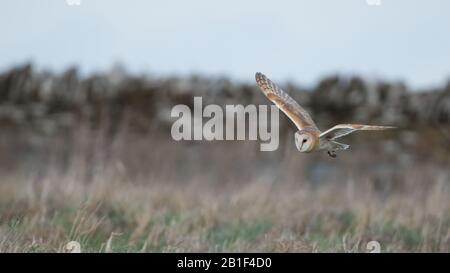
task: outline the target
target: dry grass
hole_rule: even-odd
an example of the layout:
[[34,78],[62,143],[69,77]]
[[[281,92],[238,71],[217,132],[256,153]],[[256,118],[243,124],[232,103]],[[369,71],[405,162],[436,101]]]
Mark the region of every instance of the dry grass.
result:
[[[260,252],[365,252],[367,241],[379,240],[383,252],[450,252],[450,177],[447,167],[402,157],[398,161],[388,152],[382,152],[378,158],[368,158],[369,150],[356,149],[333,160],[323,155],[302,155],[287,149],[278,153],[261,154],[254,143],[175,144],[161,141],[152,135],[146,139],[122,135],[110,142],[97,135],[79,129],[74,137],[61,140],[38,141],[47,153],[45,157],[36,156],[26,164],[28,172],[15,167],[0,178],[0,252],[64,252],[68,241],[80,242],[82,252]],[[309,171],[313,166],[321,166],[328,175]],[[382,162],[384,158],[384,164],[372,166],[374,161]],[[149,142],[158,144],[148,149]]]
[[[363,181],[349,181],[340,187],[324,186],[316,190],[303,186],[291,186],[275,185],[267,181],[253,181],[242,186],[219,189],[193,182],[181,185],[160,183],[148,185],[136,184],[122,179],[115,173],[101,174],[88,184],[81,183],[74,176],[44,176],[38,188],[32,178],[21,180],[4,178],[1,188],[0,252],[62,252],[66,243],[73,240],[81,243],[82,251],[93,252],[106,252],[109,240],[109,251],[120,252],[155,252],[265,251],[288,252],[364,252],[367,241],[378,240],[381,244],[382,250],[392,252],[427,251],[448,252],[450,248],[450,206],[448,201],[449,191],[445,184],[447,177],[439,178],[425,196],[395,195],[383,200]],[[356,188],[356,183],[363,183]]]

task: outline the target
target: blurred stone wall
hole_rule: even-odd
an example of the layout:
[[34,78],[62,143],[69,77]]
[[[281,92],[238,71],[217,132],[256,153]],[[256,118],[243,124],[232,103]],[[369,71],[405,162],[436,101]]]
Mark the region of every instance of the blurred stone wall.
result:
[[[26,126],[42,132],[54,132],[62,128],[69,128],[81,120],[88,120],[95,126],[108,119],[113,124],[130,123],[131,127],[145,132],[161,126],[166,129],[171,128],[170,109],[177,104],[193,105],[193,96],[203,96],[203,103],[226,104],[270,104],[254,84],[243,84],[235,83],[225,78],[206,78],[195,76],[184,78],[169,77],[165,78],[154,78],[150,76],[131,76],[118,66],[107,73],[82,78],[74,67],[61,74],[56,74],[43,71],[35,71],[31,65],[23,65],[0,74],[0,126]],[[319,82],[316,87],[309,90],[288,84],[279,83],[284,89],[309,110],[319,125],[327,126],[333,123],[352,122],[376,123],[394,125],[405,128],[433,125],[437,126],[450,123],[450,83],[440,88],[412,92],[402,83],[371,82],[358,78],[329,77]],[[282,133],[286,131],[287,121],[282,121]],[[248,76],[253,80],[253,74]]]

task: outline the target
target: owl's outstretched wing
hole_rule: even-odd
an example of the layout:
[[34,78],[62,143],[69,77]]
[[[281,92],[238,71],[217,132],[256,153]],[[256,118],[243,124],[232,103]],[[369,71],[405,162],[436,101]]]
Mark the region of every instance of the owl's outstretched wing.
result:
[[305,110],[293,99],[285,92],[275,84],[263,74],[258,71],[255,76],[257,84],[263,92],[267,98],[271,101],[286,114],[295,125],[301,130],[305,128],[312,128],[318,130],[316,125],[306,110]]
[[347,135],[355,131],[362,130],[382,130],[393,129],[397,127],[387,126],[374,126],[370,125],[352,124],[340,124],[335,126],[320,134],[320,138],[325,138],[329,140],[333,140]]

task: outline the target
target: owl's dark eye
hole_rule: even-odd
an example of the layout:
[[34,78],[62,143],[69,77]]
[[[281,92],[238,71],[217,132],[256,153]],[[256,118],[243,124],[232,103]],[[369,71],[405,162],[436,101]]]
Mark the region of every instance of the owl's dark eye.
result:
[[307,140],[308,139],[303,139],[302,143],[305,143]]

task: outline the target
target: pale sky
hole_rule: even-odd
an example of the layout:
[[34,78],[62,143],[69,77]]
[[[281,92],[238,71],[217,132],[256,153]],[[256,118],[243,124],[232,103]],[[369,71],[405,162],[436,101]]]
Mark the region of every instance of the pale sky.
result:
[[[279,81],[290,80],[296,83],[306,85],[314,84],[321,77],[332,74],[358,75],[404,81],[413,88],[442,85],[450,78],[450,0],[371,0],[243,1],[232,0],[224,1],[202,0],[178,1],[114,0],[81,0],[81,6],[69,6],[65,0],[0,0],[0,70],[4,71],[13,65],[31,61],[38,67],[59,71],[71,65],[78,65],[84,73],[108,70],[113,63],[121,62],[129,72],[162,75],[187,75],[193,73],[216,76],[225,75],[241,81],[253,81],[255,72],[260,71]],[[382,1],[380,6],[367,5],[367,1]]]

